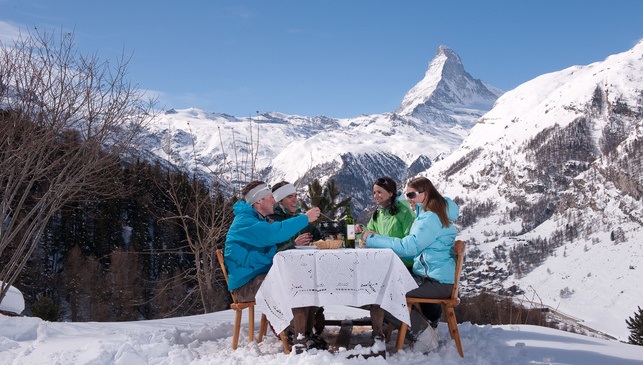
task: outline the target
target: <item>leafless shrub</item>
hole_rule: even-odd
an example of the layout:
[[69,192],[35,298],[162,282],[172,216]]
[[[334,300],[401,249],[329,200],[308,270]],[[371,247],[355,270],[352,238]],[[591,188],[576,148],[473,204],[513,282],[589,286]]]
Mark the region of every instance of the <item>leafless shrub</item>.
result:
[[140,129],[149,119],[153,101],[143,101],[144,96],[125,79],[128,59],[122,58],[113,63],[99,60],[97,56],[80,54],[75,48],[73,34],[63,32],[59,37],[43,32],[22,37],[10,45],[0,44],[0,223],[0,279],[4,283],[0,289],[0,300],[16,279],[41,237],[49,220],[65,204],[90,196],[107,196],[115,194],[114,187],[109,184],[120,162],[118,156],[124,154],[134,145]]

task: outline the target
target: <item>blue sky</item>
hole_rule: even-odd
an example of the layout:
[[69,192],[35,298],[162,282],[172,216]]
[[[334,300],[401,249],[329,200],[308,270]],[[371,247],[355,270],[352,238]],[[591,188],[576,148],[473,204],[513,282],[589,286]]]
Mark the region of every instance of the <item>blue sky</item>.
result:
[[539,75],[575,65],[585,65],[630,49],[643,37],[643,1],[635,0],[444,1],[416,0],[395,1],[357,0],[220,1],[60,0],[0,0],[0,40],[5,42],[20,31],[35,28],[73,31],[79,48],[84,52],[97,52],[102,59],[115,59],[124,52],[132,55],[128,77],[138,87],[159,95],[159,107],[180,109],[192,107],[244,117],[270,111],[307,116],[353,117],[358,115],[389,112],[398,108],[406,92],[422,78],[439,45],[445,45],[459,54],[467,71],[474,77],[507,91]]

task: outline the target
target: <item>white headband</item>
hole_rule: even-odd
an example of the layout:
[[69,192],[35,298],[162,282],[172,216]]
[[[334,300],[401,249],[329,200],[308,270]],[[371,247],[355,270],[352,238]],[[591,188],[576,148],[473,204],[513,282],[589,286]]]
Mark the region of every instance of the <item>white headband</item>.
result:
[[296,193],[296,190],[293,184],[289,183],[283,186],[282,186],[273,192],[273,196],[277,202],[281,201],[284,198],[294,193]]
[[245,200],[248,204],[252,205],[258,201],[271,194],[271,191],[269,187],[265,184],[260,184],[254,188],[249,191],[245,196]]

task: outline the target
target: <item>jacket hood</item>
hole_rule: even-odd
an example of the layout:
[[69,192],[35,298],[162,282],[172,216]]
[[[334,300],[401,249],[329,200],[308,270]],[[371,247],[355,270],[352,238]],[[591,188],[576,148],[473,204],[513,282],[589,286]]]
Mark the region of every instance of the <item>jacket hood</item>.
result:
[[447,202],[447,215],[450,221],[452,222],[456,220],[459,216],[459,207],[454,201],[447,197],[444,198]]
[[402,191],[399,191],[399,190],[394,194],[396,195],[395,200],[396,202],[405,201],[406,201],[406,198]]
[[233,211],[235,215],[248,215],[259,216],[259,212],[258,212],[249,204],[245,201],[241,200],[236,202],[233,206]]
[[[443,197],[447,202],[447,215],[448,219],[452,222],[456,220],[459,216],[459,208],[457,204],[451,199],[447,197]],[[418,203],[416,204],[416,208],[415,210],[416,216],[420,216],[421,214],[425,212],[424,208],[422,203]]]

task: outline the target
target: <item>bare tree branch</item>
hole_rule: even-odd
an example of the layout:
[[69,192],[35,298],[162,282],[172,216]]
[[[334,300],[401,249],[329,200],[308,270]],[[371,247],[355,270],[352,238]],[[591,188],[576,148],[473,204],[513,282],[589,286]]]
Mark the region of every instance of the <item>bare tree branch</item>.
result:
[[[199,287],[196,293],[206,314],[221,308],[222,303],[228,304],[227,287],[222,276],[216,255],[216,248],[223,247],[228,229],[234,217],[232,207],[234,200],[228,197],[229,193],[226,189],[231,187],[234,191],[236,184],[244,184],[248,182],[242,180],[253,176],[259,141],[257,135],[256,148],[251,140],[249,149],[238,149],[233,138],[232,151],[234,155],[234,162],[232,168],[228,167],[229,163],[226,152],[218,171],[211,171],[211,178],[210,185],[206,186],[204,181],[200,180],[197,174],[191,175],[185,171],[182,175],[170,174],[171,179],[168,190],[168,197],[174,204],[172,211],[168,211],[164,219],[180,226],[185,233],[187,244],[194,256],[195,266],[194,272],[185,272],[185,279],[194,279]],[[199,163],[194,142],[192,143],[195,170],[198,170]],[[177,176],[182,176],[181,181],[177,181]],[[223,152],[224,147],[221,139]]]
[[122,156],[135,144],[140,130],[152,117],[153,100],[144,101],[144,94],[132,86],[125,78],[129,58],[122,57],[113,64],[101,60],[95,55],[82,55],[75,49],[73,33],[62,33],[57,37],[49,32],[31,34],[14,42],[12,46],[0,45],[0,259],[4,264],[0,269],[0,300],[16,279],[39,241],[50,219],[63,205],[90,196],[113,196],[114,192],[112,184]]

